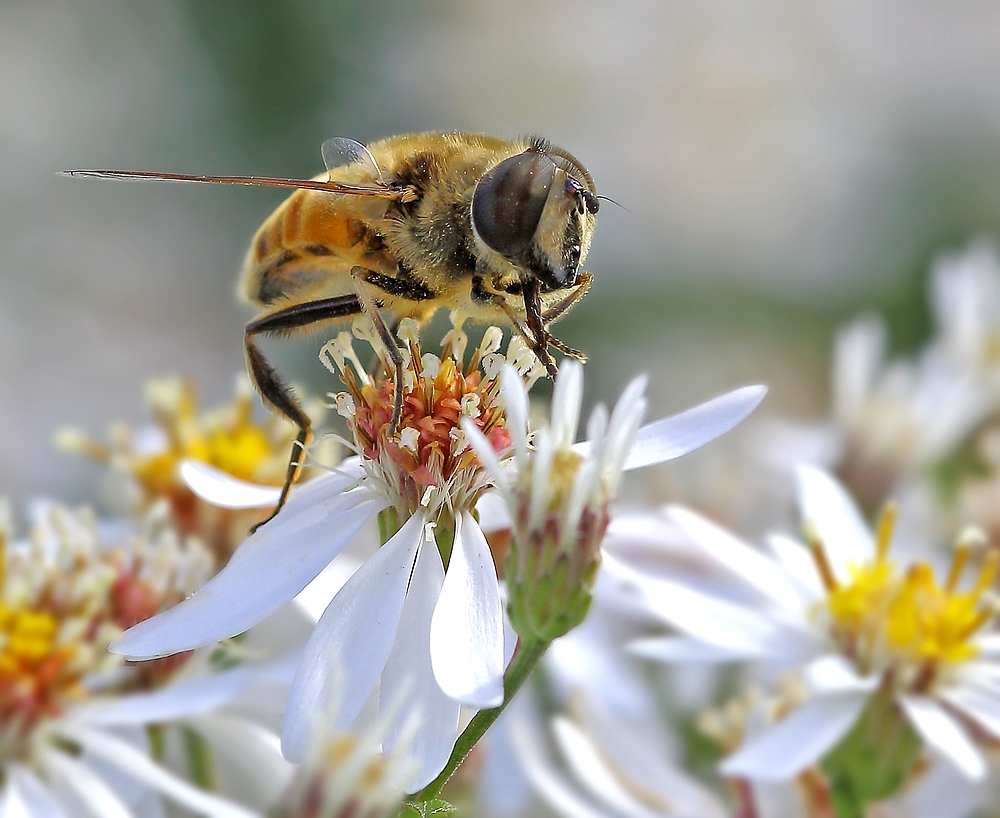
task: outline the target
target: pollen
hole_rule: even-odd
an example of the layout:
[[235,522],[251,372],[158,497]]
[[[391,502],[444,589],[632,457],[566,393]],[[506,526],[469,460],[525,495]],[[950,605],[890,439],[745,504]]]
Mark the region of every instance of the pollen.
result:
[[405,514],[414,512],[424,498],[431,513],[444,506],[451,512],[472,507],[489,482],[472,449],[467,444],[459,422],[464,417],[475,423],[498,453],[510,446],[497,378],[488,374],[483,357],[496,354],[496,332],[487,331],[483,344],[474,350],[467,364],[463,359],[468,337],[457,327],[446,335],[440,355],[422,351],[416,324],[408,319],[400,323],[398,336],[405,346],[401,350],[404,363],[402,406],[398,432],[391,430],[396,391],[390,368],[371,378],[364,374],[344,332],[327,352],[325,363],[334,363],[348,392],[336,395],[337,406],[352,406],[352,412],[341,412],[349,424],[365,466],[376,478],[395,507]]
[[850,566],[848,581],[831,583],[828,558],[821,543],[812,540],[812,553],[827,592],[819,612],[828,620],[831,636],[863,673],[892,671],[895,684],[920,692],[929,687],[943,670],[974,658],[980,652],[975,637],[994,618],[995,610],[989,591],[997,573],[1000,553],[991,550],[981,559],[979,570],[970,584],[961,582],[981,538],[977,531],[962,533],[943,583],[928,562],[916,562],[904,567],[888,558],[895,522],[895,509],[890,505],[883,513],[878,527],[875,557],[867,563]]

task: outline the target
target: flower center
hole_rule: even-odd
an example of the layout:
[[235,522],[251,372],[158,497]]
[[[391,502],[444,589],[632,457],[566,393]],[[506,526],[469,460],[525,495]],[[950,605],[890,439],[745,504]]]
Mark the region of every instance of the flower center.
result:
[[391,373],[369,378],[353,352],[351,335],[345,331],[322,348],[321,359],[333,371],[337,368],[348,391],[336,396],[338,412],[347,420],[367,470],[401,514],[412,514],[422,504],[430,513],[445,506],[451,513],[472,507],[490,482],[461,430],[460,418],[470,418],[499,453],[511,445],[504,415],[497,376],[503,356],[497,354],[501,338],[500,330],[490,328],[466,367],[463,363],[466,335],[456,328],[447,334],[440,356],[422,353],[414,321],[401,321],[400,337],[403,341],[404,372],[401,416],[397,432],[391,430],[396,393]]
[[875,559],[849,568],[849,582],[836,581],[821,542],[811,537],[811,550],[828,595],[822,606],[833,638],[864,674],[892,670],[894,683],[908,689],[923,690],[930,686],[942,669],[969,660],[980,653],[974,638],[996,613],[987,593],[996,575],[1000,556],[995,550],[987,554],[972,586],[960,591],[958,586],[980,535],[971,532],[960,539],[945,582],[940,582],[931,564],[917,562],[904,569],[887,557],[895,523],[895,508],[889,504],[880,518]]

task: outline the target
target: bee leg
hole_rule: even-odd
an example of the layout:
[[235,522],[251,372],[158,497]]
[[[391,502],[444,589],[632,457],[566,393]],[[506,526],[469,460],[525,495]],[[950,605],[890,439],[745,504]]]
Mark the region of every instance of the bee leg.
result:
[[543,322],[546,328],[564,314],[587,293],[593,282],[593,275],[588,273],[580,273],[578,277],[578,283],[571,288],[567,296],[554,304],[542,313]]
[[545,328],[541,308],[541,304],[539,282],[537,278],[529,277],[522,282],[522,292],[526,318],[525,322],[528,333],[526,337],[532,350],[545,369],[547,374],[551,378],[555,378],[557,371],[555,364],[548,350],[549,336]]
[[383,305],[371,291],[375,289],[382,289],[379,285],[379,279],[396,280],[359,267],[354,267],[351,272],[363,311],[370,318],[390,360],[393,369],[394,397],[393,412],[389,428],[390,437],[397,434],[401,416],[403,392],[403,360],[397,340],[388,327],[379,310]]
[[547,332],[547,343],[564,354],[567,357],[571,358],[582,363],[586,363],[588,359],[587,355],[581,351],[574,348],[566,344]]
[[292,391],[262,354],[255,340],[258,335],[286,335],[296,330],[333,319],[348,317],[362,313],[362,306],[357,296],[351,294],[282,308],[248,323],[245,329],[245,351],[248,369],[253,382],[265,403],[294,423],[298,428],[282,490],[275,508],[269,516],[252,527],[250,533],[254,533],[260,526],[274,518],[285,504],[291,487],[299,475],[304,460],[305,448],[312,438],[311,423]]

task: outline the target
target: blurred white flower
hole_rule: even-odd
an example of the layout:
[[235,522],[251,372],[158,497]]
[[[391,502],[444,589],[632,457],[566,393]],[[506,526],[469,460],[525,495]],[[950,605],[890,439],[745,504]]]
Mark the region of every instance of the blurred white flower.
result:
[[965,724],[967,719],[989,735],[1000,737],[1000,638],[991,627],[996,609],[988,591],[997,570],[997,555],[991,551],[970,590],[957,587],[974,545],[969,540],[960,542],[946,580],[939,582],[931,566],[918,561],[902,567],[889,558],[893,515],[885,515],[875,538],[842,488],[825,473],[803,466],[798,472],[800,508],[811,538],[808,548],[781,535],[770,538],[773,556],[764,555],[693,512],[674,507],[671,514],[701,550],[755,594],[747,603],[716,597],[669,580],[652,580],[622,563],[608,560],[613,571],[639,591],[650,611],[685,634],[635,641],[632,651],[659,661],[713,663],[740,660],[763,661],[801,668],[814,696],[722,764],[724,774],[761,779],[787,779],[814,763],[845,736],[873,695],[880,691],[890,694],[927,747],[943,755],[969,778],[983,777],[986,765]]
[[249,665],[213,673],[203,657],[182,657],[142,668],[129,667],[118,657],[107,653],[107,645],[127,625],[165,604],[175,602],[199,580],[198,565],[206,565],[195,545],[183,549],[170,529],[151,521],[143,537],[133,537],[126,547],[112,547],[101,541],[95,521],[84,513],[72,514],[56,506],[47,509],[47,524],[34,527],[30,541],[11,542],[7,528],[0,529],[0,766],[3,770],[2,813],[13,816],[127,816],[144,813],[161,796],[203,815],[248,818],[249,810],[191,785],[156,762],[143,727],[195,719],[236,698],[261,677],[261,671]]

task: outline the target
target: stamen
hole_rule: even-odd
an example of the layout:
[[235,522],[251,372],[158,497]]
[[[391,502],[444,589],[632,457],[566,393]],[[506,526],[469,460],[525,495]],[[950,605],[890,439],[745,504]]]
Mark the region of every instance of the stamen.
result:
[[975,596],[980,596],[993,584],[1000,566],[1000,553],[996,550],[992,550],[987,553],[973,592]]
[[877,537],[877,560],[884,563],[888,554],[896,522],[898,509],[895,502],[890,501],[885,504],[878,522]]
[[806,524],[805,529],[805,536],[822,582],[827,592],[831,593],[837,589],[838,585],[823,544],[814,528],[811,524]]
[[974,549],[979,550],[987,544],[987,539],[985,533],[977,527],[969,526],[962,531],[956,544],[955,554],[945,586],[947,593],[953,593]]

